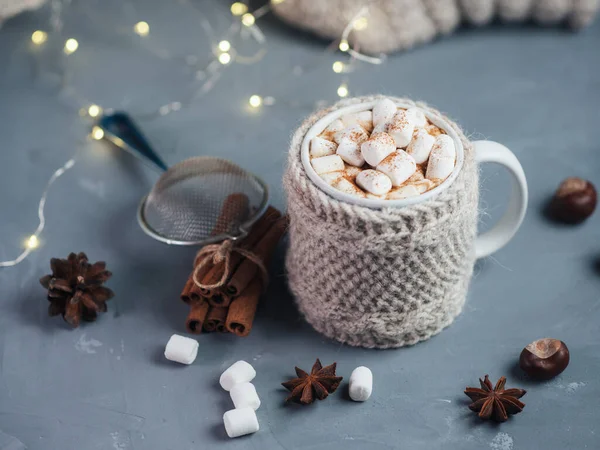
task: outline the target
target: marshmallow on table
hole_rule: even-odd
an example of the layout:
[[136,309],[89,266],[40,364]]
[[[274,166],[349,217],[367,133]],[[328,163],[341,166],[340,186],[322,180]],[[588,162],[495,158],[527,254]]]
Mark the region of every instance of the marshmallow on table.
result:
[[240,409],[242,408],[249,407],[256,411],[260,407],[261,403],[254,385],[248,381],[244,383],[239,383],[233,386],[233,387],[230,391],[230,395],[236,409]]
[[391,121],[397,111],[396,104],[391,100],[386,98],[379,101],[374,105],[373,110],[373,123],[375,127],[384,125]]
[[166,346],[164,354],[167,359],[173,361],[188,365],[193,363],[196,358],[199,346],[198,342],[194,339],[174,334],[169,340]]
[[250,382],[256,376],[256,372],[252,366],[245,361],[241,360],[235,363],[222,373],[219,381],[221,386],[224,390],[229,391],[238,383]]
[[387,133],[373,133],[370,138],[361,144],[361,152],[364,159],[370,166],[376,166],[385,158],[396,150],[395,140]]
[[259,429],[259,425],[255,410],[250,407],[245,407],[245,408],[229,410],[224,414],[223,419],[224,424],[227,434],[230,438],[234,438],[257,432]]
[[356,178],[356,184],[368,192],[377,196],[381,196],[389,192],[392,187],[392,183],[389,177],[383,173],[372,169],[368,169],[361,172]]
[[311,140],[310,145],[310,157],[316,158],[335,154],[337,147],[336,143],[323,138],[317,136]]
[[323,156],[318,158],[312,158],[311,163],[313,168],[317,174],[323,174],[325,173],[339,171],[344,169],[344,163],[341,157],[337,155],[331,155],[327,156]]
[[445,180],[453,171],[455,166],[456,152],[454,141],[449,135],[438,135],[431,151],[426,173],[426,178],[433,180]]
[[376,169],[385,174],[391,179],[393,186],[399,186],[401,185],[414,174],[417,168],[414,158],[404,151],[402,150],[398,150],[390,155],[377,165]]
[[412,139],[415,128],[415,120],[412,114],[410,114],[405,110],[399,110],[396,114],[389,125],[387,131],[394,140],[397,147],[402,148],[406,147]]
[[364,198],[366,194],[353,183],[345,177],[343,177],[339,179],[334,184],[333,182],[332,186],[341,191],[352,195]]
[[406,150],[406,152],[412,156],[417,164],[421,164],[427,161],[428,158],[436,139],[435,137],[430,135],[425,129],[419,128],[421,129],[416,130],[411,141]]
[[427,121],[426,117],[424,113],[420,108],[416,107],[412,107],[407,110],[407,112],[412,116],[413,120],[413,124],[414,123],[416,127],[425,127],[427,123]]
[[371,396],[373,383],[373,376],[371,370],[363,365],[354,369],[349,380],[349,394],[351,399],[355,401],[366,401]]
[[361,151],[360,144],[354,141],[349,138],[345,138],[340,141],[336,153],[344,162],[357,167],[361,167],[365,162],[364,158]]

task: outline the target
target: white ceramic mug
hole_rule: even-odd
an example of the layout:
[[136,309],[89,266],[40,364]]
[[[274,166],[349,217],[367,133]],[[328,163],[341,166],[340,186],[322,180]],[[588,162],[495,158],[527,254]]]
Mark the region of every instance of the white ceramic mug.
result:
[[[426,116],[432,123],[446,132],[455,142],[457,158],[455,168],[451,175],[437,187],[420,195],[398,200],[386,200],[363,198],[342,192],[329,185],[316,173],[311,164],[309,155],[310,141],[315,137],[319,135],[334,121],[345,115],[372,109],[376,102],[372,101],[348,106],[337,110],[324,116],[313,125],[306,134],[301,146],[301,157],[304,168],[310,179],[322,190],[334,198],[347,203],[360,205],[371,208],[380,208],[391,207],[398,208],[426,201],[438,195],[452,184],[457,177],[463,165],[464,159],[464,150],[463,145],[457,134],[444,119],[427,111],[423,111]],[[503,165],[511,173],[511,193],[507,209],[496,225],[486,232],[478,236],[475,245],[475,253],[477,258],[485,257],[497,251],[509,242],[518,230],[524,218],[528,202],[528,191],[526,179],[522,166],[514,154],[505,146],[493,141],[482,140],[472,142],[477,163],[489,162]],[[397,102],[398,108],[409,108],[414,106]]]

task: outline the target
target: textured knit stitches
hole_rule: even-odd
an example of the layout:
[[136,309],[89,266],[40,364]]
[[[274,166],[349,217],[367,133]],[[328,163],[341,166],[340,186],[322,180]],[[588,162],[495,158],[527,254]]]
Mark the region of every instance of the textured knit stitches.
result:
[[[288,198],[288,213],[290,217],[290,246],[286,262],[290,286],[301,312],[315,329],[331,338],[355,346],[387,348],[409,345],[430,337],[449,325],[460,312],[464,303],[475,260],[474,241],[476,234],[478,198],[478,173],[471,145],[458,126],[447,120],[458,134],[464,146],[465,158],[462,170],[451,186],[439,195],[423,203],[401,208],[371,209],[338,201],[317,188],[308,177],[301,162],[301,144],[310,127],[321,117],[344,106],[378,99],[372,96],[345,100],[308,118],[293,136],[284,183]],[[441,116],[439,112],[419,103],[420,107]],[[412,104],[409,99],[392,99]]]
[[362,51],[369,53],[388,53],[400,50],[405,50],[433,39],[437,36],[452,32],[464,23],[480,26],[486,25],[497,19],[508,22],[523,22],[533,20],[543,25],[555,25],[565,23],[575,29],[587,26],[592,22],[600,6],[600,0],[287,0],[283,2],[272,3],[274,10],[282,19],[291,24],[311,31],[328,39],[338,39],[346,27],[364,6],[368,6],[368,27],[350,32],[349,41]]

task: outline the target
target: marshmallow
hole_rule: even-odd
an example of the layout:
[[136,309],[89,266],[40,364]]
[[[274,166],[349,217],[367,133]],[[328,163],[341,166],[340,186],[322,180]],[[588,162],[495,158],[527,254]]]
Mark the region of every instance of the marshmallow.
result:
[[249,407],[256,411],[259,408],[261,403],[254,385],[251,383],[247,382],[236,384],[230,391],[230,395],[236,409],[239,409]]
[[427,121],[426,117],[424,113],[420,108],[416,107],[412,107],[407,110],[407,111],[413,118],[413,123],[414,123],[416,127],[425,127],[427,123]]
[[380,196],[389,192],[392,187],[392,183],[389,177],[383,173],[372,169],[368,169],[361,172],[356,178],[356,184],[372,194]]
[[340,141],[336,152],[339,157],[345,162],[351,165],[358,167],[364,165],[365,161],[360,149],[360,144],[354,141],[349,138],[345,138]]
[[432,136],[424,129],[421,128],[416,130],[411,141],[406,150],[406,152],[412,156],[417,164],[421,164],[427,161],[432,148],[436,140],[435,136]]
[[370,397],[372,392],[373,378],[372,372],[369,368],[362,366],[355,368],[349,379],[349,394],[351,399],[358,402],[366,401]]
[[412,139],[415,128],[414,117],[405,110],[401,110],[396,113],[388,128],[388,132],[394,140],[397,147],[402,148],[406,147]]
[[341,119],[344,125],[347,127],[357,124],[366,130],[370,132],[373,128],[373,111],[363,111],[361,112],[344,115]]
[[234,409],[226,412],[223,417],[224,426],[228,436],[234,438],[257,432],[259,429],[259,423],[254,409],[247,407],[246,408]]
[[327,156],[324,156],[317,158],[312,159],[311,162],[313,168],[317,174],[323,174],[325,173],[339,171],[344,169],[344,163],[341,157],[337,155],[331,155]]
[[366,198],[378,200],[384,200],[386,199],[386,195],[378,195],[372,194],[367,192],[365,195]]
[[402,150],[398,150],[390,155],[377,165],[376,169],[385,174],[391,179],[393,186],[399,186],[414,174],[417,168],[414,158],[404,151]]
[[355,179],[358,174],[362,172],[362,168],[349,165],[345,165],[345,172],[347,177],[353,180]]
[[337,147],[336,143],[323,138],[317,136],[311,140],[310,147],[310,157],[317,158],[330,155],[334,155],[336,151]]
[[431,151],[426,173],[426,178],[433,180],[444,180],[451,174],[455,167],[456,151],[454,141],[449,135],[440,135],[437,138]]
[[373,110],[373,123],[375,127],[384,125],[391,121],[397,111],[396,104],[391,100],[386,98],[379,101],[374,105]]
[[341,178],[332,186],[345,193],[364,198],[366,194],[356,186],[356,185],[346,178]]
[[346,172],[342,171],[333,171],[335,172],[331,172],[320,174],[321,179],[323,179],[327,184],[332,185],[338,181],[338,179],[346,175]]
[[358,144],[360,144],[369,138],[369,134],[367,132],[363,127],[358,124],[354,124],[347,127],[335,133],[334,139],[339,145],[344,140],[349,140]]
[[224,390],[229,391],[238,383],[250,382],[256,375],[254,368],[248,362],[241,360],[235,363],[222,373],[219,382],[221,386]]
[[424,179],[422,180],[411,184],[419,191],[420,195],[421,194],[426,192],[432,189],[436,186],[435,183],[428,179]]
[[196,358],[199,346],[198,342],[194,339],[174,334],[169,340],[166,346],[164,354],[168,360],[188,365],[192,364]]
[[374,167],[378,164],[390,154],[396,150],[396,146],[394,140],[388,133],[378,133],[372,135],[370,138],[361,144],[361,152],[364,159],[368,164]]
[[386,123],[381,123],[375,126],[373,130],[372,135],[382,133],[387,133],[389,128],[390,123],[388,122],[384,122]]
[[329,125],[328,126],[324,131],[324,132],[333,134],[344,129],[345,127],[344,123],[339,119],[337,119]]
[[398,188],[392,191],[385,197],[389,200],[398,200],[416,196],[420,195],[419,191],[414,185],[410,184]]

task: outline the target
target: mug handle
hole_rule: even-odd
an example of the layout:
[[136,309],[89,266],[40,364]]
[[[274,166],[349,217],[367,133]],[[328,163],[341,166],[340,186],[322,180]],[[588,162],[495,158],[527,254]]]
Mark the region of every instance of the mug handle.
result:
[[503,216],[493,228],[478,236],[475,243],[476,259],[491,255],[509,242],[517,232],[524,218],[528,202],[528,191],[526,179],[522,166],[514,154],[504,145],[491,141],[482,140],[472,142],[475,153],[475,158],[478,163],[490,162],[500,164],[506,167],[511,174],[511,194],[507,208]]

